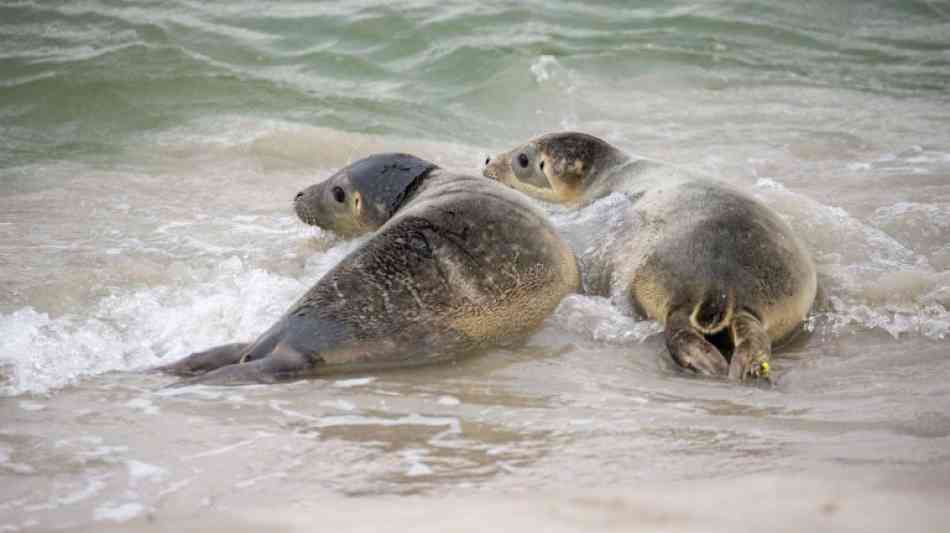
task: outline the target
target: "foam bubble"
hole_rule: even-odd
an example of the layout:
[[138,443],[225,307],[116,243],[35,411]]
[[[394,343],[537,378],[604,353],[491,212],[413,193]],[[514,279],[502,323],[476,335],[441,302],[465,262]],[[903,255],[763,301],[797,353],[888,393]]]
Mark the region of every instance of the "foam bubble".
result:
[[339,242],[333,247],[321,254],[315,254],[307,259],[304,269],[306,279],[313,280],[314,283],[321,278],[348,255],[357,249],[371,237],[369,234],[355,239]]
[[74,489],[64,495],[51,495],[46,503],[25,506],[23,509],[28,512],[42,511],[55,509],[65,506],[73,505],[79,502],[87,500],[99,494],[102,490],[106,488],[106,480],[108,476],[95,476],[82,481],[83,485],[77,488],[74,488],[71,482],[68,487]]
[[157,415],[160,411],[159,407],[152,402],[148,397],[138,397],[126,403],[126,406],[133,409],[141,410],[143,414],[150,415]]
[[145,507],[141,503],[135,502],[118,503],[116,502],[108,502],[97,507],[94,512],[94,519],[97,521],[103,521],[124,522],[132,519],[140,515],[145,512]]
[[[631,202],[624,194],[615,193],[600,199],[581,209],[575,209],[557,206],[547,207],[552,221],[575,252],[581,265],[582,284],[586,292],[597,294],[607,294],[612,277],[612,254],[625,234],[624,216]],[[625,302],[613,302],[623,307]],[[591,235],[597,235],[598,239],[591,239]]]
[[22,475],[29,475],[35,473],[35,468],[28,464],[11,461],[13,452],[13,449],[4,445],[0,445],[0,469],[5,470]]
[[883,330],[896,339],[909,334],[917,334],[934,339],[944,339],[950,336],[950,313],[941,305],[929,305],[916,308],[877,308],[866,305],[846,302],[834,297],[832,301],[833,312],[819,313],[810,318],[807,327],[812,330],[820,329],[833,334],[840,334],[848,332],[854,327]]
[[407,449],[400,452],[403,459],[408,465],[406,475],[410,477],[415,477],[433,474],[433,469],[422,460],[426,454],[426,450],[420,449]]
[[344,411],[352,411],[356,410],[356,405],[349,401],[342,399],[338,399],[334,401],[324,401],[320,403],[321,406],[328,407]]
[[535,77],[536,82],[540,84],[551,79],[553,69],[563,69],[563,68],[554,56],[546,55],[542,55],[530,66],[530,70]]
[[445,433],[456,434],[461,433],[461,423],[458,418],[420,415],[413,413],[405,416],[390,418],[375,416],[351,415],[338,415],[321,417],[316,425],[321,428],[348,426],[371,426],[390,427],[411,426],[446,427]]
[[[578,122],[578,115],[576,111],[576,93],[578,86],[578,81],[575,73],[560,63],[556,57],[549,55],[541,55],[531,64],[529,68],[537,84],[542,86],[551,85],[568,98],[567,109],[559,109],[563,114],[560,121],[561,129],[575,129]],[[538,110],[539,115],[543,112]]]
[[560,328],[596,341],[614,344],[622,344],[642,341],[662,331],[662,327],[657,322],[650,320],[638,320],[626,315],[606,298],[580,295],[568,295],[558,307],[550,320]]
[[39,411],[46,409],[46,405],[41,403],[30,401],[21,401],[18,405],[23,410],[32,412]]
[[440,396],[437,401],[438,405],[449,406],[457,406],[461,403],[459,399],[451,396]]
[[167,476],[167,471],[160,467],[146,463],[134,460],[129,460],[125,463],[127,464],[129,480],[131,485],[135,486],[142,482],[158,482],[163,480]]
[[373,382],[377,378],[371,377],[365,378],[357,378],[341,380],[334,381],[334,387],[349,388],[367,385]]

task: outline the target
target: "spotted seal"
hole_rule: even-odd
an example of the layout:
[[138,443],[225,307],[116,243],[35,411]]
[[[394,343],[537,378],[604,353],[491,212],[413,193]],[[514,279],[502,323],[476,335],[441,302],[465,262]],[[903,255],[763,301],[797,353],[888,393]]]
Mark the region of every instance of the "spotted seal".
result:
[[603,140],[584,133],[564,132],[544,135],[486,161],[484,175],[533,197],[552,202],[580,207],[611,193],[622,193],[630,200],[622,218],[621,233],[613,240],[606,258],[607,292],[617,301],[627,301],[636,313],[664,324],[667,349],[679,365],[703,373],[741,379],[767,374],[772,347],[798,329],[815,300],[817,285],[815,265],[803,243],[774,211],[750,196],[723,183],[691,176],[669,166],[631,157]]
[[230,384],[271,382],[312,377],[337,372],[410,366],[452,359],[515,341],[535,331],[566,295],[576,290],[580,280],[574,254],[543,215],[518,193],[481,177],[454,174],[409,154],[377,154],[351,164],[324,181],[299,192],[294,201],[296,213],[305,222],[349,236],[372,233],[372,237],[330,270],[271,327],[252,343],[233,343],[192,354],[159,370],[189,378],[184,383]]

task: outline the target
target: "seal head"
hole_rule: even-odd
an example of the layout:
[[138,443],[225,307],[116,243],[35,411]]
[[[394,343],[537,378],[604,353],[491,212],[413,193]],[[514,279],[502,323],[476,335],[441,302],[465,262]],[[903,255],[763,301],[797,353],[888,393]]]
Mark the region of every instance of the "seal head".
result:
[[351,237],[374,231],[387,222],[393,215],[411,196],[432,170],[438,168],[435,164],[412,155],[401,153],[383,153],[362,159],[342,169],[326,180],[305,189],[295,196],[294,207],[297,214],[302,221],[334,232],[342,236]]
[[629,159],[626,155],[605,141],[588,134],[577,132],[557,132],[538,137],[510,151],[488,159],[483,175],[538,198],[559,203],[576,203],[604,171],[610,170]]

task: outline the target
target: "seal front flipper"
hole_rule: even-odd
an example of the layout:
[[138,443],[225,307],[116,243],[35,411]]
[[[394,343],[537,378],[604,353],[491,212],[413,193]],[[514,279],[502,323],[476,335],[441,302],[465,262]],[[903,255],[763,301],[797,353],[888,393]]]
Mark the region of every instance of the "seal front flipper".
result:
[[227,366],[256,360],[268,355],[279,341],[287,319],[283,319],[273,326],[253,343],[233,343],[219,346],[200,352],[193,353],[173,363],[157,367],[153,370],[177,376],[187,377],[200,375]]
[[688,309],[681,308],[671,312],[666,322],[665,335],[667,348],[675,361],[682,367],[694,370],[704,375],[725,376],[729,370],[729,363],[715,345],[709,342],[700,331],[693,326]]
[[219,346],[200,352],[193,353],[173,363],[157,367],[153,370],[177,376],[194,376],[206,373],[222,367],[238,363],[245,355],[246,350],[250,347],[251,343],[233,343]]
[[304,378],[310,376],[317,364],[321,362],[319,358],[311,358],[301,353],[284,343],[280,343],[265,357],[246,362],[228,365],[195,377],[183,380],[172,385],[174,387],[194,385],[206,385],[227,386],[251,384],[267,384]]
[[744,311],[736,314],[731,327],[733,336],[735,340],[735,349],[729,367],[729,377],[734,380],[742,380],[748,377],[755,377],[769,378],[769,364],[771,352],[771,343],[767,331],[759,320],[750,313]]

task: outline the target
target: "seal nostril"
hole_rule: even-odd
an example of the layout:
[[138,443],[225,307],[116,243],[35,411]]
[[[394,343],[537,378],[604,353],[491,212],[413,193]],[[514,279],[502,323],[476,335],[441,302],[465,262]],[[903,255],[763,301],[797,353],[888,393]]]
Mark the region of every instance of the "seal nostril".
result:
[[302,192],[298,192],[294,198],[294,200],[295,202],[300,200],[304,195],[304,193]]

